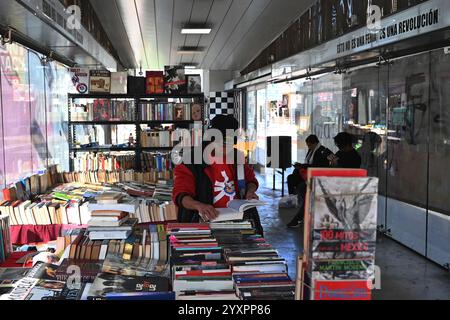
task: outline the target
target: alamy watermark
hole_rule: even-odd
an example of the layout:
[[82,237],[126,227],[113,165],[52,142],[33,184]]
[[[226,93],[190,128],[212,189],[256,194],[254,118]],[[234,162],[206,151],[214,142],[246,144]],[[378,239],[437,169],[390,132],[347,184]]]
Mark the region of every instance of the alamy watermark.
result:
[[[224,133],[216,129],[208,129],[203,132],[201,137],[193,137],[193,131],[186,129],[176,129],[171,136],[171,140],[175,146],[171,152],[171,159],[175,165],[184,164],[195,164],[197,165],[206,164],[210,165],[214,163],[219,164],[236,164],[240,165],[247,164],[257,164],[256,157],[249,155],[256,151],[258,142],[256,138],[256,131],[246,131],[242,129],[234,130],[228,130]],[[280,137],[271,137],[271,144],[266,163],[275,168],[280,166],[280,150],[279,141]],[[260,148],[267,149],[265,145]],[[201,121],[197,123],[201,126]]]
[[68,7],[67,6],[66,11],[69,15],[66,22],[66,28],[69,30],[80,30],[81,28],[81,8],[76,5],[72,5]]
[[381,25],[382,11],[379,5],[369,5],[367,11],[367,28],[372,31],[378,31],[381,29]]

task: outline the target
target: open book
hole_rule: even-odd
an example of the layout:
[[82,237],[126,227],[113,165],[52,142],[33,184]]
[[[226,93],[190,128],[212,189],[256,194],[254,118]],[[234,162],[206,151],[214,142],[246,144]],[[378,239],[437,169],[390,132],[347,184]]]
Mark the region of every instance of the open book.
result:
[[227,208],[218,208],[219,216],[215,219],[210,222],[220,222],[238,220],[243,220],[244,212],[250,209],[266,205],[267,203],[257,200],[234,200],[229,202]]

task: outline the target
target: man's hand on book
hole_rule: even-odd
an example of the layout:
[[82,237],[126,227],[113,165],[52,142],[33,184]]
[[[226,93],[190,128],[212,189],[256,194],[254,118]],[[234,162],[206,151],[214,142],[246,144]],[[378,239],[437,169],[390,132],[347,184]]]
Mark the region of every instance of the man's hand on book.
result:
[[200,217],[206,222],[216,219],[219,215],[218,211],[211,205],[203,204],[204,203],[199,203],[196,208],[199,213]]

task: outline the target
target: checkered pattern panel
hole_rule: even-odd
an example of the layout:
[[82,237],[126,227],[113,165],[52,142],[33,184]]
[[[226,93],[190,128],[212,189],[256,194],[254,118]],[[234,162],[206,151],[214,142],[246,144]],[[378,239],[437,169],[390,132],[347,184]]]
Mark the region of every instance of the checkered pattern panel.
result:
[[209,119],[211,120],[217,115],[234,115],[234,94],[231,90],[231,92],[210,92],[209,115]]

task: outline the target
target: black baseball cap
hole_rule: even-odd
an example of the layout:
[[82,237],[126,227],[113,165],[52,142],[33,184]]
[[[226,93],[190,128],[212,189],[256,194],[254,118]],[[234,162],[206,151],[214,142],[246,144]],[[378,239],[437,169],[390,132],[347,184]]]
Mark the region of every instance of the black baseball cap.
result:
[[227,130],[231,130],[235,131],[239,129],[239,123],[237,119],[232,115],[218,115],[212,119],[210,123],[210,128],[220,130],[224,137],[226,136],[226,132]]

